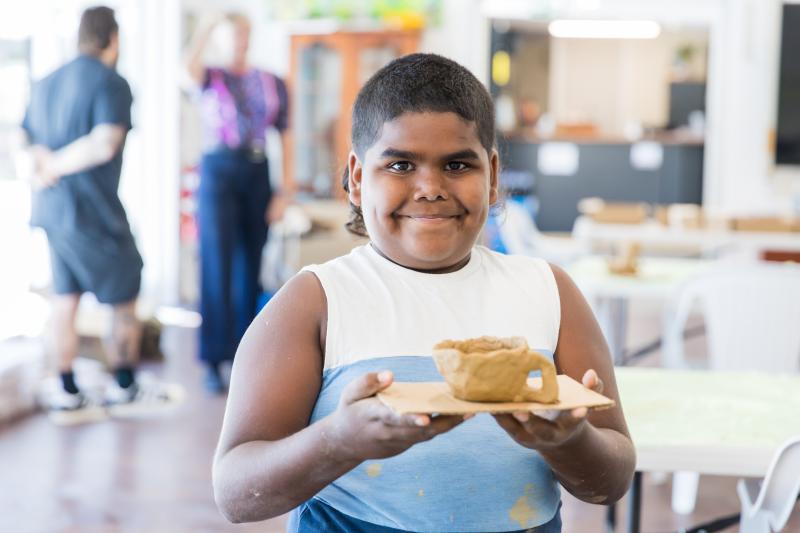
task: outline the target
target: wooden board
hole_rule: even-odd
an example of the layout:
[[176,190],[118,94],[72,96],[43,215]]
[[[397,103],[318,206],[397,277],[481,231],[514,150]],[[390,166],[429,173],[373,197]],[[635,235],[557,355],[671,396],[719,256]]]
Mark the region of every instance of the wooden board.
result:
[[[411,413],[432,414],[502,413],[520,411],[568,410],[580,407],[595,408],[608,408],[614,406],[614,401],[585,387],[570,377],[562,374],[557,376],[559,387],[559,401],[551,404],[532,402],[497,403],[493,402],[469,402],[453,397],[447,384],[443,382],[395,382],[388,388],[377,395],[384,404],[401,414]],[[541,378],[529,378],[528,382],[533,389],[541,387]]]

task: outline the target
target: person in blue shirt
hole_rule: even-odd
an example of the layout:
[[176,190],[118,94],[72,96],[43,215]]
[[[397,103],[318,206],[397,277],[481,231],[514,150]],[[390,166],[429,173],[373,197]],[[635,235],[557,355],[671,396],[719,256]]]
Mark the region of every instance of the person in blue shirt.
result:
[[[290,512],[289,532],[519,532],[554,533],[560,531],[560,486],[583,501],[599,504],[615,503],[626,491],[635,469],[635,454],[621,408],[608,349],[589,306],[565,271],[539,258],[499,254],[476,244],[491,206],[497,202],[499,159],[495,145],[493,104],[485,87],[463,66],[434,54],[411,54],[383,66],[362,88],[353,107],[352,145],[344,184],[352,207],[351,230],[370,237],[370,242],[324,264],[307,266],[272,298],[248,329],[236,355],[226,411],[213,468],[214,496],[223,514],[234,522],[257,521]],[[526,412],[468,417],[396,413],[374,396],[394,382],[441,381],[430,351],[443,339],[465,339],[483,336],[524,337],[530,347],[552,359],[558,371],[615,400],[614,408],[589,412],[579,407],[547,418]]]
[[124,145],[131,123],[132,94],[128,82],[115,71],[119,53],[119,29],[113,9],[101,6],[88,9],[82,13],[78,34],[79,55],[34,85],[20,134],[21,143],[29,157],[34,188],[31,224],[44,229],[50,246],[54,293],[50,345],[58,362],[62,389],[46,399],[52,418],[60,423],[73,423],[99,417],[103,407],[86,396],[76,383],[72,365],[79,349],[75,321],[81,293],[92,292],[99,302],[113,306],[113,319],[106,349],[114,371],[116,386],[110,387],[103,403],[120,404],[134,402],[142,393],[134,372],[139,351],[141,328],[135,312],[143,264],[118,193]]

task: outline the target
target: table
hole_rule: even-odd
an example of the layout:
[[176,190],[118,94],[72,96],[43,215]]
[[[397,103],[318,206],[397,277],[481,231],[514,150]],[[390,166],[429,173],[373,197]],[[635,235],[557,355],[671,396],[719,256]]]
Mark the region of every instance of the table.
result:
[[663,300],[669,297],[683,282],[717,264],[717,260],[689,258],[657,257],[639,257],[639,273],[634,276],[613,274],[608,270],[606,257],[593,255],[578,259],[567,267],[567,271],[579,287],[587,296],[603,298],[628,298],[639,297]]
[[744,477],[764,477],[774,454],[788,439],[800,435],[800,374],[771,374],[747,372],[694,371],[647,368],[616,367],[615,371],[622,405],[637,455],[636,477],[631,488],[631,503],[628,532],[638,532],[641,507],[641,473],[651,471],[671,472],[689,470],[702,474]]
[[619,364],[623,362],[625,348],[624,343],[627,330],[627,311],[629,299],[640,298],[655,300],[664,305],[683,283],[692,277],[714,266],[718,262],[707,259],[647,257],[639,259],[639,274],[635,276],[616,275],[609,272],[605,256],[588,256],[576,261],[567,267],[567,271],[589,301],[593,308],[606,337],[614,361]]
[[689,229],[665,226],[653,219],[640,224],[618,224],[598,223],[584,215],[577,218],[573,227],[572,237],[590,250],[594,244],[617,245],[633,241],[639,242],[645,247],[669,247],[697,250],[707,256],[715,256],[725,252],[744,252],[757,256],[758,252],[769,249],[800,251],[800,233],[735,231],[720,229]]

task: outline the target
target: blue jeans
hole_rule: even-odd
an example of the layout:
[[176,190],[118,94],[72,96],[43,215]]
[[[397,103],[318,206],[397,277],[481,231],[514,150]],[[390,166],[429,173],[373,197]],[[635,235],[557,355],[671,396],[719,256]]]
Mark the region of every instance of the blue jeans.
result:
[[197,211],[200,247],[201,287],[200,312],[202,316],[199,353],[200,359],[209,363],[218,363],[225,360],[232,360],[239,342],[256,313],[256,303],[261,290],[258,282],[262,250],[266,242],[268,228],[265,217],[271,194],[267,160],[253,161],[245,151],[219,151],[203,155],[201,163],[201,179],[197,195],[198,205]]

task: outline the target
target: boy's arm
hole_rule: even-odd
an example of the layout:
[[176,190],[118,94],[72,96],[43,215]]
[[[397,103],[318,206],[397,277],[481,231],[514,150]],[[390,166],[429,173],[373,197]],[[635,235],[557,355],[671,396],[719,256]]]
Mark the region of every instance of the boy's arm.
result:
[[572,494],[581,500],[596,504],[610,504],[620,499],[627,490],[635,469],[635,452],[623,415],[608,347],[590,308],[574,283],[562,269],[552,266],[559,292],[561,307],[561,323],[557,347],[554,357],[558,371],[565,374],[602,393],[617,402],[614,408],[588,412],[583,408],[560,414],[556,420],[548,421],[536,416],[518,415],[497,415],[498,422],[517,442],[537,450],[548,463],[563,486]]
[[426,416],[396,415],[372,395],[390,385],[392,377],[390,372],[372,373],[357,378],[344,388],[338,410],[310,426],[309,420],[321,387],[326,309],[325,293],[315,275],[307,272],[297,276],[278,292],[250,326],[237,351],[222,431],[214,460],[213,481],[216,502],[225,516],[233,522],[258,521],[288,512],[309,499],[326,486],[367,459],[396,455],[416,443],[430,439],[460,423],[461,417],[440,417],[431,419]]
[[541,453],[551,466],[564,487],[572,494],[579,498],[592,503],[610,504],[621,498],[629,487],[635,468],[635,452],[625,421],[614,374],[612,360],[603,334],[582,294],[568,275],[559,267],[551,266],[558,286],[561,305],[561,324],[555,358],[558,371],[580,381],[589,370],[593,369],[599,377],[603,394],[615,401],[616,405],[610,409],[590,411],[587,415],[583,430],[569,442]]
[[214,462],[213,475],[215,498],[223,514],[233,522],[258,520],[285,512],[303,501],[279,489],[289,486],[309,486],[309,496],[356,465],[332,459],[315,464],[314,459],[325,456],[321,445],[325,442],[322,426],[305,430],[321,386],[322,368],[322,338],[325,303],[324,292],[315,277],[307,272],[294,278],[274,296],[249,327],[238,348],[233,369],[223,426]]

